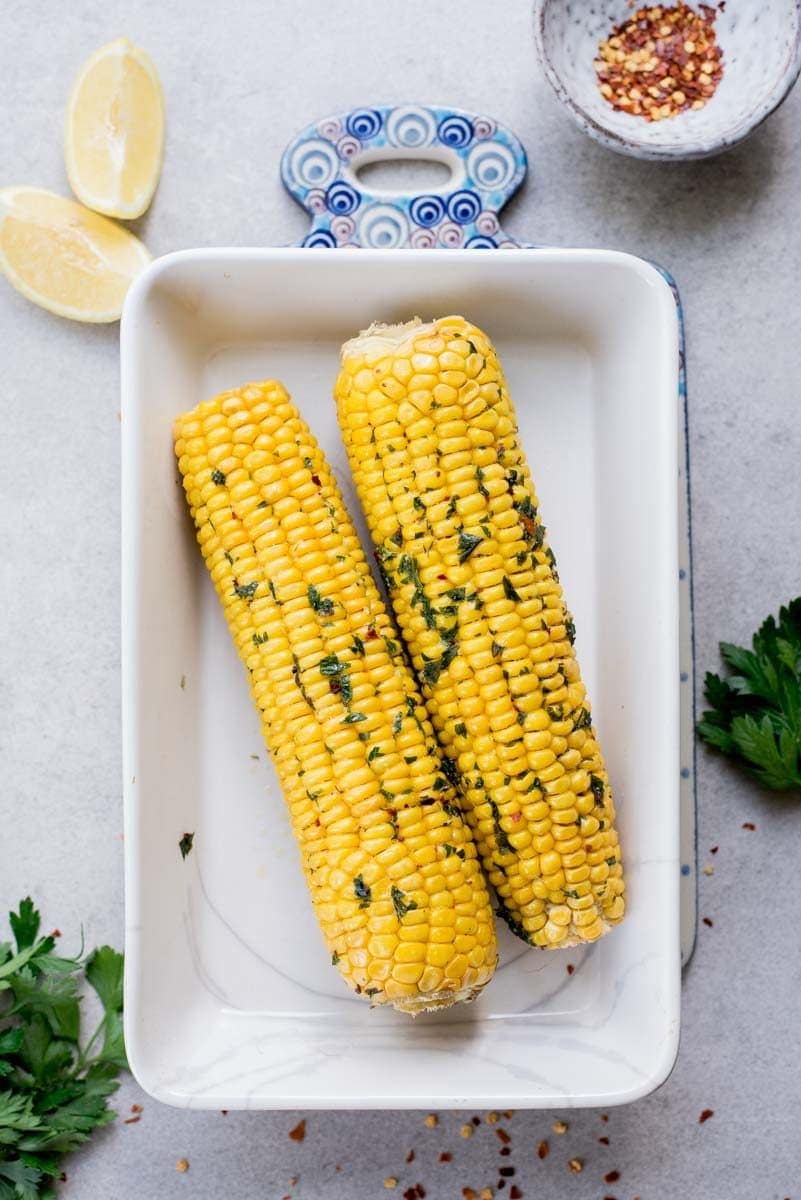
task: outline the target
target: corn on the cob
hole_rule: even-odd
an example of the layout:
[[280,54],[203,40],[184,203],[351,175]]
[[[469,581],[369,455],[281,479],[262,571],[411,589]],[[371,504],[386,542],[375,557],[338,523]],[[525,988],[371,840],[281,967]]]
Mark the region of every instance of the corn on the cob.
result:
[[500,365],[488,337],[459,316],[428,323],[373,328],[345,345],[336,391],[340,421],[357,489],[376,547],[376,554],[440,741],[456,766],[482,861],[500,901],[499,913],[519,936],[535,946],[554,947],[595,940],[624,916],[624,888],[612,796],[573,647],[574,626],[566,608]]
[[492,913],[474,842],[463,820],[422,701],[332,475],[316,442],[280,383],[264,381],[222,394],[177,419],[176,452],[199,542],[240,655],[249,672],[251,691],[287,800],[313,902],[331,957],[351,987],[373,1001],[413,1012],[472,998],[492,976],[497,956]]

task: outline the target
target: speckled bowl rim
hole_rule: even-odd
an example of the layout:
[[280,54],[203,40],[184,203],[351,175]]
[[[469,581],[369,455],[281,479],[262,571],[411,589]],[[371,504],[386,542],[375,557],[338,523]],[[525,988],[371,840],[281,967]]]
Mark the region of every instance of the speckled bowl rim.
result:
[[648,144],[619,134],[599,122],[576,101],[565,85],[546,52],[544,35],[546,6],[553,0],[534,0],[534,35],[538,56],[549,84],[576,124],[599,143],[620,153],[651,160],[688,160],[709,157],[731,148],[746,138],[780,107],[796,82],[801,71],[801,0],[796,0],[797,26],[795,40],[790,50],[785,68],[769,95],[747,120],[735,126],[725,135],[713,141],[695,142],[689,139],[657,146]]

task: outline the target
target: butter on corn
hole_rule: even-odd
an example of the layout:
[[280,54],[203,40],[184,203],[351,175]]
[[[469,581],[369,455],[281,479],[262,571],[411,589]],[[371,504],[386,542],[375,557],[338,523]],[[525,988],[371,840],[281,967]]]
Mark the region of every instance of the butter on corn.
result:
[[612,794],[573,647],[575,629],[565,603],[499,360],[486,334],[456,315],[427,324],[375,326],[343,347],[342,368],[335,387],[339,418],[359,496],[376,548],[376,555],[422,688],[431,720],[460,785],[484,867],[500,901],[499,912],[517,935],[535,946],[558,947],[595,940],[624,917],[624,885]]
[[473,998],[492,976],[497,956],[493,917],[474,842],[464,822],[422,701],[326,460],[281,383],[252,383],[199,405],[176,421],[176,456],[201,549],[250,680],[251,692],[286,798],[313,904],[332,960],[351,987],[369,1000],[413,1013]]

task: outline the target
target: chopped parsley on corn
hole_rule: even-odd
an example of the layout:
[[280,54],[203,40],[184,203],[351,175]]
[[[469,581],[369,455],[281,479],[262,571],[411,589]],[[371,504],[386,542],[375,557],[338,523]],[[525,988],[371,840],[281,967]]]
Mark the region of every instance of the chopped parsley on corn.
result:
[[352,988],[376,1004],[389,1004],[411,1013],[473,998],[491,977],[497,957],[493,917],[473,838],[463,819],[414,678],[408,668],[332,473],[309,429],[280,383],[268,381],[221,394],[177,419],[176,456],[201,549],[250,680],[251,693],[286,797],[314,907],[332,960]]
[[448,777],[459,782],[485,870],[499,898],[499,912],[515,934],[534,946],[557,947],[595,940],[624,917],[624,887],[612,795],[573,646],[575,627],[567,609],[499,361],[487,336],[459,316],[424,324],[375,327],[345,345],[335,391],[341,425],[357,489],[376,548],[377,559],[423,691],[431,720],[452,767]]

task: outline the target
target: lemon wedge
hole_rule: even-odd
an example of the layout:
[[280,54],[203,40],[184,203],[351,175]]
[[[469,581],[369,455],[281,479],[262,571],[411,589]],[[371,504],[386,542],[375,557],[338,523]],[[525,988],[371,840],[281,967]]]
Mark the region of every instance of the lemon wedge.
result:
[[132,281],[150,261],[150,255],[143,243],[126,229],[71,200],[42,189],[30,187],[8,187],[0,191],[0,267],[14,287],[29,299],[56,314],[80,321],[100,323],[118,320],[126,293]]
[[160,175],[164,142],[164,106],[162,90],[156,70],[148,55],[124,37],[102,47],[91,56],[80,71],[70,94],[65,125],[65,153],[68,178],[75,195],[90,208],[105,215],[128,219],[140,216],[148,207],[153,197]]

